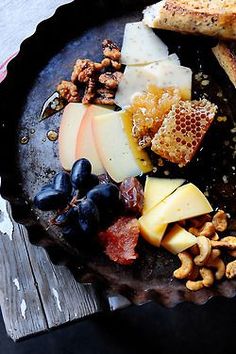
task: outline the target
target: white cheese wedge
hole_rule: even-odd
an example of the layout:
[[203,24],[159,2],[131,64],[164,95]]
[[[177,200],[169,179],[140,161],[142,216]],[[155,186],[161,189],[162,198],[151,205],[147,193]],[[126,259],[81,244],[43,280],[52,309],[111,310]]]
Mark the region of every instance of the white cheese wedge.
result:
[[[132,123],[128,124],[126,120],[128,118],[124,112],[121,111],[103,115],[93,117],[93,133],[97,149],[103,165],[107,172],[115,182],[122,182],[127,177],[140,175],[142,173],[152,170],[152,165],[146,153],[138,148],[137,142],[133,139],[131,130],[132,126]],[[136,149],[134,148],[136,143]]]
[[177,254],[193,246],[193,245],[197,243],[197,238],[192,234],[188,232],[177,224],[165,235],[165,236],[161,243],[161,246],[168,250],[170,252],[174,254]]
[[85,158],[89,160],[92,166],[92,173],[99,175],[104,173],[105,171],[100,158],[98,154],[93,135],[92,128],[92,123],[93,117],[99,115],[104,114],[111,113],[111,109],[105,108],[101,106],[90,105],[87,110],[82,121],[77,138],[76,155],[76,160],[81,158]]
[[151,177],[147,176],[146,179],[144,191],[144,203],[143,214],[147,213],[147,212],[177,189],[178,187],[182,185],[185,181],[184,179],[179,179],[159,178]]
[[192,72],[190,68],[177,65],[172,61],[168,60],[169,61],[162,61],[153,63],[146,66],[143,70],[150,74],[154,74],[156,76],[156,80],[155,85],[162,88],[169,87],[175,87],[179,88],[181,92],[182,98],[187,100],[191,99],[192,77]]
[[181,65],[180,59],[179,58],[177,54],[176,53],[172,53],[174,54],[169,55],[167,59],[165,59],[179,66]]
[[59,150],[59,157],[61,164],[64,169],[69,171],[76,160],[76,156],[77,136],[84,116],[87,110],[87,106],[80,103],[70,103],[65,107],[60,125],[58,142]]
[[189,183],[180,187],[173,193],[158,204],[143,216],[143,218],[151,219],[155,220],[154,224],[158,225],[161,224],[170,223],[190,218],[212,212],[212,208],[210,204],[204,195],[196,186],[191,183]]
[[135,94],[144,92],[148,86],[155,83],[156,79],[155,75],[153,73],[149,73],[145,72],[143,66],[127,66],[125,69],[124,74],[119,84],[116,94],[115,98],[115,102],[119,107],[124,108],[131,104],[132,98]]
[[158,36],[147,26],[142,22],[135,22],[133,23],[127,23],[125,27],[124,36],[121,52],[121,60],[122,64],[129,65],[141,65],[153,62],[159,60],[168,58],[168,48]]
[[154,63],[144,66],[127,66],[125,70],[124,74],[118,88],[115,98],[115,103],[122,108],[124,108],[130,105],[134,96],[139,93],[142,93],[146,91],[149,85],[154,85],[161,88],[170,87],[175,87],[180,89],[181,93],[183,99],[191,99],[192,75],[191,69],[177,65],[173,61],[173,56],[171,60],[165,60]]

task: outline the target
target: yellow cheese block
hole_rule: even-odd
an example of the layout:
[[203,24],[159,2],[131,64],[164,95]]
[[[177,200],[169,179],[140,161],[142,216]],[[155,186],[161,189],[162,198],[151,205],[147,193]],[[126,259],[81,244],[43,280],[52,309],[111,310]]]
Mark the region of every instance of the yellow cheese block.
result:
[[154,207],[147,213],[143,217],[148,219],[154,220],[155,225],[166,224],[194,217],[208,213],[213,210],[210,204],[202,192],[192,183],[189,183],[185,185],[178,188],[177,190]]
[[144,203],[143,214],[147,213],[147,212],[177,189],[178,187],[182,185],[185,181],[184,179],[179,179],[159,178],[151,177],[147,176],[145,184],[144,193]]
[[165,231],[167,227],[167,224],[160,225],[156,225],[155,220],[150,219],[142,217],[139,220],[141,236],[149,243],[154,246],[159,247],[160,247],[161,241],[164,235]]
[[161,243],[161,247],[162,246],[170,252],[174,254],[177,254],[191,247],[195,244],[197,243],[197,239],[195,236],[188,232],[177,224],[167,233],[167,234],[164,238]]

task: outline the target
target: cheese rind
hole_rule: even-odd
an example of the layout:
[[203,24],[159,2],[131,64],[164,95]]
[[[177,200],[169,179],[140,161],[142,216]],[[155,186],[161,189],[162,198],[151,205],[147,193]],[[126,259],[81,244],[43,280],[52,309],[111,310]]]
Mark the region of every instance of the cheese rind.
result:
[[147,153],[144,149],[140,149],[140,148],[133,136],[132,133],[133,126],[132,121],[132,114],[127,111],[123,112],[120,112],[123,126],[123,128],[125,131],[128,138],[130,148],[132,152],[137,164],[142,172],[142,173],[146,173],[151,171],[153,168],[153,166],[149,157]]
[[168,250],[170,252],[174,254],[177,254],[191,247],[195,244],[197,243],[197,237],[196,237],[192,234],[188,232],[177,224],[165,235],[165,236],[161,243],[161,246]]
[[129,65],[141,65],[153,62],[159,60],[168,58],[168,48],[156,34],[147,26],[142,22],[135,22],[133,23],[127,23],[125,27],[124,36],[121,52],[121,60],[122,64]]
[[[127,134],[122,119],[123,112],[119,111],[104,115],[94,116],[92,125],[95,142],[98,152],[104,167],[113,180],[117,182],[121,182],[127,177],[140,175],[143,171],[140,167],[140,165],[137,161],[137,156],[134,155],[130,146],[129,136]],[[143,159],[143,152],[140,150],[140,159]],[[151,163],[149,168],[152,169]]]
[[147,213],[150,210],[173,192],[186,181],[183,179],[179,179],[159,178],[151,177],[147,176],[146,179],[144,191],[144,203],[143,214]]
[[156,226],[161,224],[170,223],[194,217],[208,213],[213,211],[212,207],[204,195],[196,186],[191,183],[189,183],[180,187],[173,193],[168,197],[154,207],[147,213],[142,217],[144,218],[151,219],[155,220],[155,224]]
[[59,157],[61,164],[64,169],[69,171],[76,160],[76,155],[77,137],[82,121],[87,109],[87,106],[80,103],[69,103],[65,108],[62,117],[59,130],[58,147],[59,145]]

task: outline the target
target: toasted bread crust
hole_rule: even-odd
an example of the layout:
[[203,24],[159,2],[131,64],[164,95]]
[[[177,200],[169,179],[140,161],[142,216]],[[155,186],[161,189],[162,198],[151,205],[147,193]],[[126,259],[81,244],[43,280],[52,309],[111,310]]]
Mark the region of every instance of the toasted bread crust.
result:
[[223,42],[219,42],[219,43],[216,47],[212,48],[212,50],[216,58],[221,66],[225,71],[231,81],[235,87],[236,89],[236,55],[234,51],[230,48],[230,43]]
[[150,26],[156,28],[175,31],[184,33],[201,34],[211,36],[215,36],[219,38],[232,39],[236,39],[236,0],[222,0],[224,1],[216,0],[212,1],[208,0],[163,0],[162,6],[158,6],[158,10],[156,14],[152,13],[150,21],[151,7],[147,8],[147,11],[144,11],[144,22]]

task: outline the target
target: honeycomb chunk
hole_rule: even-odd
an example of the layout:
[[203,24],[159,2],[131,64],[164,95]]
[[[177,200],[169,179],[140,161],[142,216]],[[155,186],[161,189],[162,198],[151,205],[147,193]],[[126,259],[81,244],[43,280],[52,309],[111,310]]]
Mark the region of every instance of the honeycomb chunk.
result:
[[154,136],[162,124],[163,120],[165,116],[170,110],[173,104],[178,103],[181,99],[181,94],[179,89],[175,88],[159,88],[153,85],[150,85],[145,93],[136,95],[133,99],[129,111],[132,115],[133,130],[132,131],[133,136],[136,138],[141,148],[145,148],[151,146],[151,142]]
[[211,124],[212,123],[218,107],[205,99],[201,100],[187,101],[181,101],[173,106],[169,113],[166,116],[163,121],[162,125],[153,139],[151,148],[155,153],[168,160],[179,165],[181,167],[185,166],[191,160],[198,149],[202,140]]

